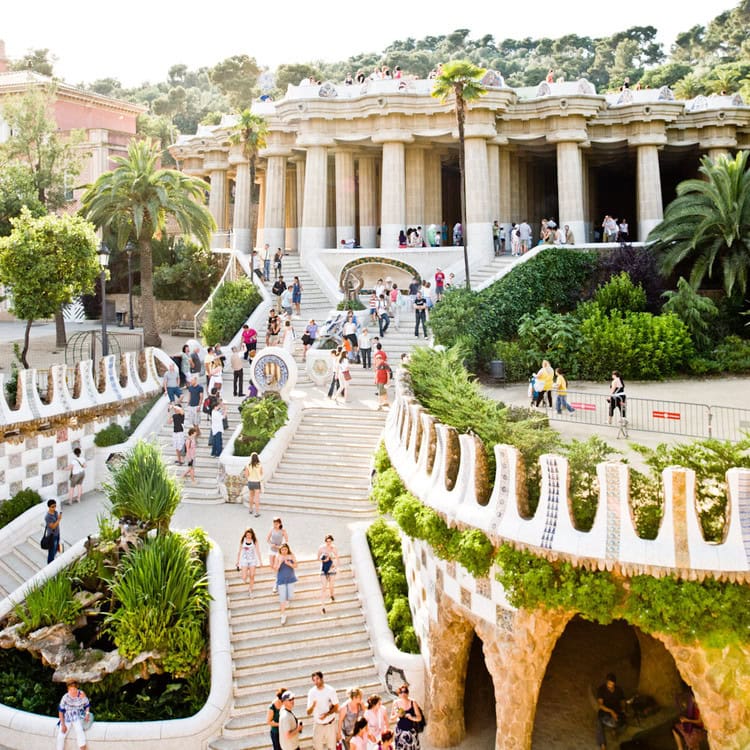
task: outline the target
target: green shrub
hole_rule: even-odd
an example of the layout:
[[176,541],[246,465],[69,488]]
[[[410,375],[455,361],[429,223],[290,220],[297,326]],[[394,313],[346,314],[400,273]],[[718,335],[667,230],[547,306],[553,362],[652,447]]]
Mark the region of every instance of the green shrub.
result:
[[203,248],[191,241],[179,237],[175,242],[168,262],[155,268],[153,275],[153,285],[155,298],[162,300],[189,300],[195,303],[203,303],[206,298],[206,290],[212,289],[218,282],[222,274],[221,264],[217,256],[208,248]]
[[517,382],[528,381],[530,375],[538,369],[539,364],[539,360],[525,349],[521,345],[518,341],[497,341],[494,346],[493,355],[494,359],[502,360],[505,365],[505,373],[507,382]]
[[226,282],[217,289],[211,302],[209,311],[201,329],[201,335],[203,342],[207,345],[212,345],[229,341],[243,325],[261,301],[260,294],[250,279],[242,278],[238,280]]
[[476,577],[483,577],[487,575],[492,565],[494,548],[491,541],[482,531],[475,529],[468,529],[461,533],[457,543],[457,561],[465,567],[470,574]]
[[61,623],[72,625],[76,620],[81,610],[81,605],[75,598],[70,578],[65,574],[59,574],[30,590],[24,601],[14,607],[15,614],[21,620],[22,624],[19,632],[23,635],[43,627]]
[[473,324],[467,327],[466,322],[470,321],[475,322],[480,311],[480,295],[466,288],[450,289],[445,295],[442,302],[434,307],[430,314],[430,326],[436,343],[449,347],[454,346],[457,342],[457,338],[462,335],[471,337],[470,350],[477,351],[479,340],[475,334],[479,329]]
[[382,472],[378,473],[374,479],[370,495],[372,501],[378,506],[378,511],[382,514],[387,514],[392,513],[395,504],[399,497],[406,492],[405,488],[398,474],[395,469],[391,467]]
[[667,299],[662,307],[663,313],[671,313],[677,316],[686,326],[690,334],[696,350],[704,352],[710,348],[713,339],[712,327],[718,315],[718,309],[710,298],[698,294],[684,278],[679,278],[676,291],[665,291],[662,296]]
[[412,624],[411,613],[407,597],[402,596],[395,599],[387,614],[388,624],[392,631],[397,632],[403,630],[403,628]]
[[597,465],[607,460],[615,451],[598,436],[593,436],[585,441],[573,440],[565,446],[564,452],[568,460],[569,470],[569,494],[574,525],[576,529],[589,532],[595,519],[599,500],[599,486],[597,474]]
[[414,496],[407,493],[399,497],[393,509],[392,515],[404,533],[413,538],[419,538],[420,534],[419,529],[420,513],[423,507],[422,503]]
[[162,396],[161,391],[158,394],[152,397],[137,407],[131,414],[127,430],[128,436],[132,435],[133,433],[150,412],[153,407],[159,401]]
[[396,646],[402,651],[406,653],[412,653],[416,654],[420,652],[419,642],[413,627],[414,626],[408,625],[399,633],[395,635]]
[[365,309],[365,305],[357,298],[351,299],[346,299],[339,302],[336,307],[336,310],[342,311],[345,310],[352,310],[357,311]]
[[52,681],[53,669],[43,665],[40,659],[36,658],[29,652],[2,648],[0,652],[0,704],[16,709],[45,716],[50,716],[56,713],[63,690],[59,684]]
[[373,467],[376,473],[382,472],[389,468],[391,465],[390,459],[384,442],[382,440],[376,450],[373,459]]
[[683,322],[671,314],[656,316],[646,313],[630,313],[622,314],[616,311],[606,314],[594,306],[581,324],[581,341],[578,370],[579,377],[594,380],[607,379],[613,367],[617,368],[626,379],[661,379],[683,370],[694,352],[689,333]]
[[574,376],[577,368],[577,351],[580,345],[579,321],[574,313],[561,314],[552,312],[545,306],[533,313],[528,313],[522,316],[518,330],[518,342],[521,351],[525,352],[529,367],[527,373],[536,372],[544,359],[553,362],[555,367],[559,367]]
[[260,453],[268,442],[287,421],[288,417],[288,404],[277,394],[270,392],[263,396],[245,400],[241,408],[242,429],[234,444],[234,456],[250,456],[253,452]]
[[106,447],[123,443],[128,439],[128,432],[122,426],[114,422],[109,425],[95,434],[94,442],[97,447]]
[[593,301],[605,314],[616,310],[622,313],[629,312],[644,312],[647,308],[647,300],[645,291],[640,284],[634,284],[629,274],[624,271],[612,277],[609,281],[597,288],[593,296]]
[[715,349],[713,353],[713,357],[720,367],[720,371],[734,373],[745,373],[750,372],[750,341],[741,338],[738,336],[732,335],[725,338]]
[[0,528],[2,528],[29,509],[42,502],[42,498],[40,494],[34,490],[28,489],[23,489],[11,498],[0,504]]

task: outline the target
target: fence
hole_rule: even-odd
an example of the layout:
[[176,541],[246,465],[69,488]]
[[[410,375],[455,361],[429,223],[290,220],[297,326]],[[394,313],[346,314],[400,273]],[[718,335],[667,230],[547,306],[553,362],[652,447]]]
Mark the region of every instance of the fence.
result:
[[555,410],[556,400],[555,392],[552,391],[553,408],[549,414],[550,419],[594,426],[605,426],[611,424],[619,428],[618,436],[628,437],[628,430],[654,432],[669,435],[699,438],[709,437],[737,442],[750,432],[750,410],[730,407],[675,401],[645,399],[627,396],[622,407],[622,414],[616,402],[610,419],[610,401],[607,395],[568,391],[568,402],[576,411],[572,413],[565,411],[558,415]]

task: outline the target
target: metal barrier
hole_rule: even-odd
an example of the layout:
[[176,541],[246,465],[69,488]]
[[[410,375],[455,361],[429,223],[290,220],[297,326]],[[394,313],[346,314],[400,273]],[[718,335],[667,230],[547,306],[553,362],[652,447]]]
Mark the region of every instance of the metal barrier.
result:
[[737,408],[677,401],[655,400],[626,396],[621,410],[616,402],[610,417],[610,399],[608,395],[582,392],[568,391],[567,401],[576,412],[562,411],[561,415],[556,412],[556,391],[551,391],[553,408],[549,410],[549,419],[595,426],[619,426],[618,436],[628,437],[628,430],[653,432],[670,435],[699,438],[714,438],[736,442],[750,433],[750,410]]

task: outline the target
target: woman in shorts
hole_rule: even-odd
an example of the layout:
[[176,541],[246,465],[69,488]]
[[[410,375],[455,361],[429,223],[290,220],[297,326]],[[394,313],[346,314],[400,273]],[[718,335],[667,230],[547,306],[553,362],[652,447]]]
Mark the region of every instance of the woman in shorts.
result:
[[321,613],[325,614],[325,605],[328,597],[331,602],[335,601],[334,592],[335,576],[337,572],[339,561],[337,549],[334,545],[334,537],[330,534],[325,537],[324,543],[318,550],[317,556],[321,563]]
[[281,625],[285,624],[287,619],[286,612],[290,602],[293,598],[294,586],[297,580],[295,569],[297,565],[296,558],[290,549],[288,543],[282,543],[279,548],[279,553],[276,557],[274,563],[274,569],[276,572],[276,585],[279,597],[281,618]]
[[255,578],[255,571],[256,567],[262,566],[262,561],[256,535],[252,528],[247,528],[243,534],[240,541],[236,563],[237,569],[241,571],[242,580],[244,584],[249,584],[249,594],[252,598]]
[[195,460],[197,449],[197,435],[198,431],[196,427],[191,427],[188,431],[184,446],[185,454],[185,459],[188,468],[186,470],[182,475],[183,479],[189,477],[194,484],[195,482]]
[[[266,540],[269,546],[269,565],[274,569],[276,557],[278,554],[281,543],[288,543],[288,533],[283,527],[282,519],[279,517],[275,517],[272,523],[272,527],[267,536]],[[273,593],[277,593],[277,589],[274,582]]]
[[249,493],[249,513],[254,513],[255,517],[260,517],[259,506],[260,496],[262,488],[263,475],[263,468],[257,453],[253,452],[251,455],[250,460],[245,469],[245,476]]
[[81,449],[77,446],[73,451],[73,456],[70,463],[66,468],[69,473],[69,489],[68,500],[71,504],[74,502],[80,502],[82,496],[83,484],[85,477],[85,472],[86,464],[81,455]]

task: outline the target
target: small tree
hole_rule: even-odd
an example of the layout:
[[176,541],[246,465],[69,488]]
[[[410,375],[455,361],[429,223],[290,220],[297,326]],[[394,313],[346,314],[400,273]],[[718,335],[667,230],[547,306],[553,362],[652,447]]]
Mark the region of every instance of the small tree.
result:
[[92,225],[79,217],[70,215],[33,217],[27,209],[23,209],[21,216],[12,220],[13,230],[8,237],[0,238],[0,282],[11,287],[12,295],[11,311],[26,323],[21,361],[24,367],[29,367],[26,357],[29,347],[29,335],[33,320],[53,317],[62,305],[70,303],[75,296],[92,291],[100,270],[97,258],[97,239]]

